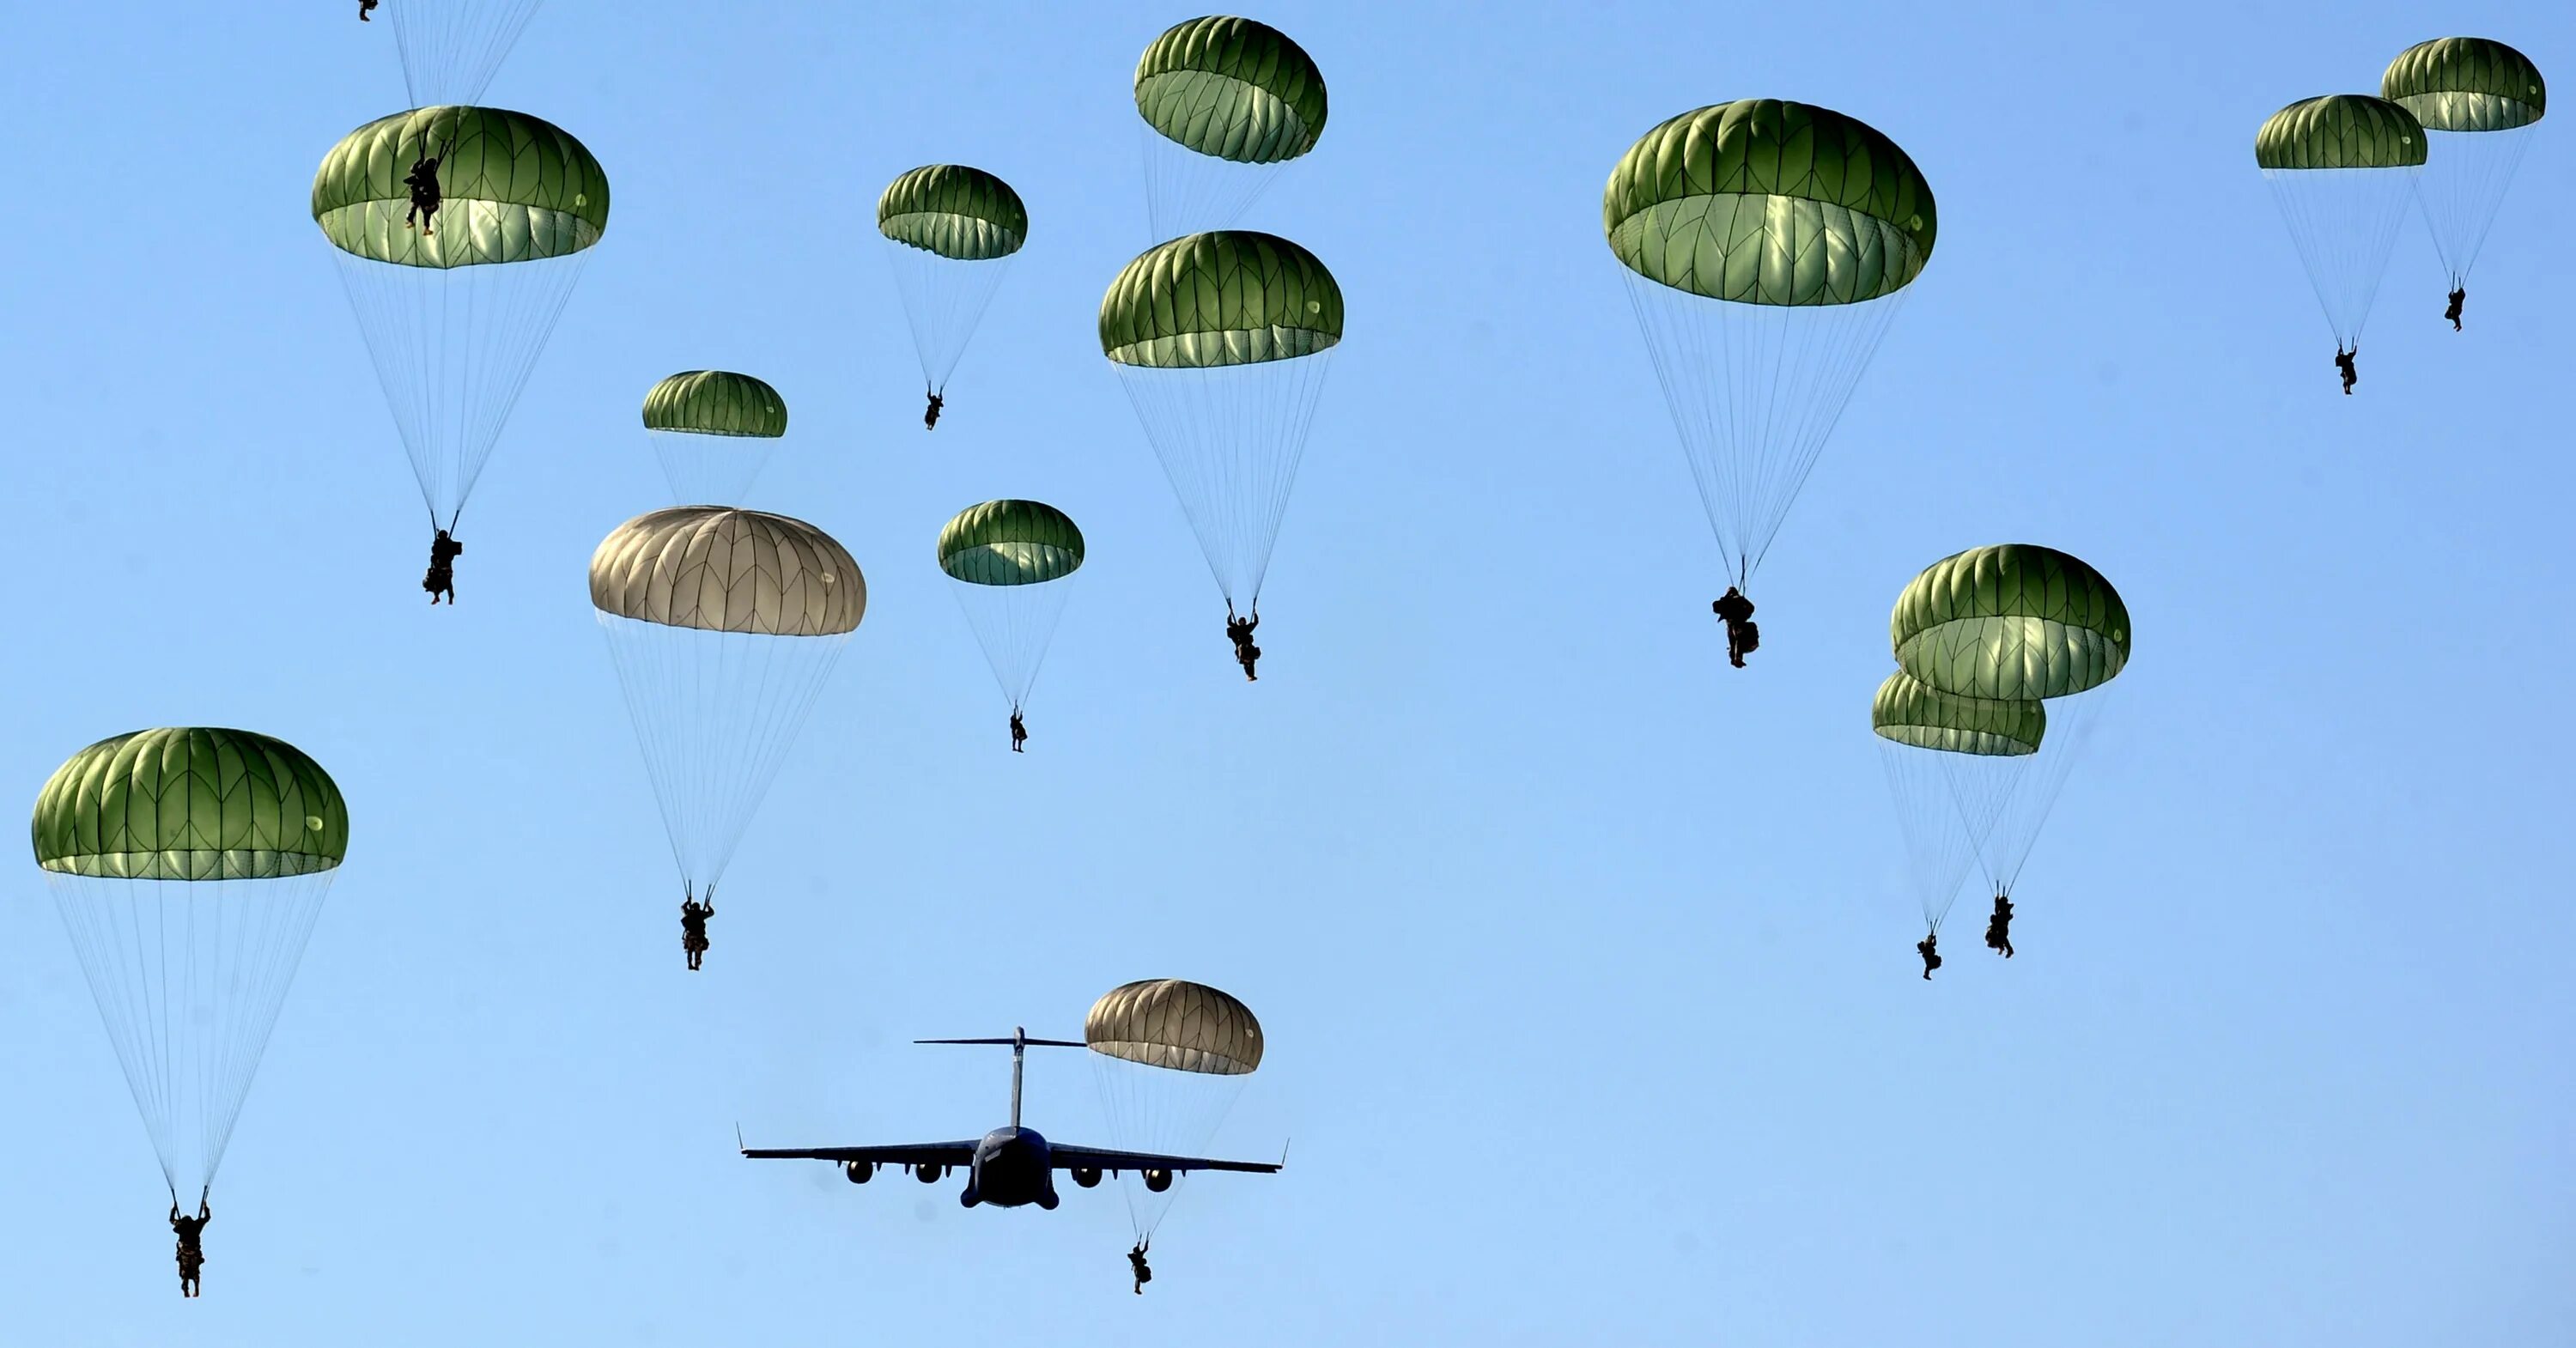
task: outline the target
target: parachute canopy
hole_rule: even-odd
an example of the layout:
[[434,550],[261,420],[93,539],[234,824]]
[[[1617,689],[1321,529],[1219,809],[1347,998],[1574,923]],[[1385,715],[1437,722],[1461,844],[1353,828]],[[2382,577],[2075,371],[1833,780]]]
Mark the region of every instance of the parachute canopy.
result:
[[342,863],[350,830],[346,805],[335,783],[313,760],[283,741],[250,732],[216,728],[165,728],[118,735],[85,748],[61,766],[41,791],[31,823],[35,860],[46,871],[72,875],[153,880],[263,879],[327,871]]
[[691,371],[667,377],[650,389],[643,405],[643,424],[649,430],[720,436],[774,438],[785,435],[788,411],[776,390],[763,380],[747,375],[721,371]]
[[1111,285],[1100,308],[1099,329],[1102,349],[1112,362],[1133,367],[1176,369],[1247,365],[1311,355],[1339,344],[1344,318],[1341,289],[1323,264],[1300,245],[1266,233],[1228,230],[1191,235],[1161,245],[1132,260]]
[[[567,132],[528,114],[489,108],[438,105],[380,118],[345,136],[325,157],[312,185],[312,215],[330,241],[344,252],[373,261],[434,269],[517,262],[572,255],[594,245],[607,227],[610,199],[607,179],[595,157]],[[437,156],[441,202],[434,234],[406,224],[411,192],[404,182],[416,161]]]
[[346,850],[350,824],[345,800],[330,776],[307,755],[279,739],[234,728],[163,728],[124,734],[92,744],[67,760],[40,791],[31,822],[32,845],[173,1196],[210,1189],[285,996]]
[[1970,549],[1934,563],[1902,591],[1891,616],[1891,638],[1899,663],[1907,673],[1940,691],[1981,698],[2012,700],[2061,697],[2093,688],[2119,674],[2130,654],[2130,618],[2123,601],[2107,580],[2080,559],[2039,545],[2011,544]]
[[2382,97],[2405,108],[2429,131],[2480,132],[2516,129],[2539,121],[2546,112],[2545,82],[2534,64],[2518,50],[2487,38],[2451,37],[2419,43],[2399,55],[2383,73]]
[[1085,555],[1083,536],[1072,520],[1056,508],[1036,501],[1009,499],[982,503],[960,512],[940,532],[936,553],[941,570],[953,579],[975,585],[1008,587],[1038,584],[1070,575],[1081,566]]
[[1261,1029],[1251,1010],[1234,997],[1215,988],[1182,980],[1158,979],[1127,983],[1100,997],[1085,1019],[1085,1044],[1096,1053],[1135,1063],[1193,1073],[1240,1076],[1256,1070],[1264,1053]]
[[1017,252],[1026,240],[1029,224],[1026,209],[1016,191],[1000,178],[980,169],[958,165],[931,165],[910,170],[894,180],[881,195],[877,209],[878,228],[887,239],[951,259],[973,261],[1000,258]]
[[1783,100],[1747,99],[1705,107],[1674,117],[1647,132],[1614,167],[1603,196],[1604,231],[1622,265],[1653,282],[1710,298],[1765,305],[1847,305],[1889,294],[1912,281],[1928,260],[1938,230],[1932,193],[1915,163],[1894,142],[1862,122],[1825,108]]
[[2399,104],[2367,95],[2339,94],[2306,99],[2292,104],[2273,114],[2258,131],[2256,149],[2257,166],[2269,170],[2311,170],[2421,167],[2426,162],[2428,141],[2416,116]]
[[1872,701],[1872,729],[1881,738],[1911,747],[1978,756],[2012,756],[2033,754],[2039,751],[2046,730],[2047,712],[2039,700],[2004,701],[1943,693],[1898,669],[1883,682]]
[[716,632],[788,636],[848,634],[860,624],[866,605],[866,583],[855,561],[837,541],[808,523],[782,516],[728,507],[684,506],[639,515],[609,535],[596,550],[590,566],[590,596],[599,612],[657,625]]
[[1321,73],[1308,54],[1282,32],[1254,20],[1210,15],[1170,27],[1145,50],[1135,72],[1134,97],[1141,118],[1163,137],[1197,153],[1240,163],[1275,163],[1302,156],[1315,146],[1327,118],[1327,94]]

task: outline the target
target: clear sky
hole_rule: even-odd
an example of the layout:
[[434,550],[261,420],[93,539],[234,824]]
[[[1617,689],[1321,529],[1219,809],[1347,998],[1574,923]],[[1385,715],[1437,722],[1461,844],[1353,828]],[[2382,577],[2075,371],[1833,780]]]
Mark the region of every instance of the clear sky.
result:
[[[1247,220],[1311,246],[1346,288],[1350,322],[1265,593],[1261,683],[1227,662],[1215,587],[1092,334],[1100,291],[1147,239],[1129,72],[1171,7],[556,0],[488,94],[579,134],[612,175],[615,216],[464,521],[458,609],[424,607],[421,506],[306,196],[327,147],[404,100],[390,32],[333,4],[18,5],[0,347],[12,388],[0,583],[22,635],[0,646],[0,778],[21,802],[87,742],[151,724],[237,724],[289,738],[337,775],[354,840],[220,1177],[204,1299],[177,1300],[158,1171],[42,882],[22,860],[0,993],[0,1340],[31,1345],[838,1343],[958,1344],[2549,1345],[2576,1329],[2570,874],[2566,369],[2568,140],[2545,124],[2450,332],[2430,240],[2409,223],[2345,399],[2325,325],[2249,155],[2255,126],[2296,97],[2362,90],[2412,41],[2474,32],[2575,72],[2576,32],[2557,3],[2064,5],[1494,5],[1269,4],[1331,82],[1330,127]],[[1685,108],[1748,95],[1799,98],[1856,114],[1905,145],[1939,194],[1939,246],[1756,584],[1766,645],[1734,672],[1707,609],[1720,567],[1598,222],[1603,178],[1641,131]],[[700,366],[765,375],[795,420],[753,503],[814,520],[860,558],[872,607],[733,869],[706,973],[682,972],[670,859],[581,576],[598,538],[665,496],[636,412],[655,379]],[[1960,547],[2026,539],[2095,562],[2135,613],[2135,663],[2023,878],[2015,962],[1960,946],[1931,985],[1864,704],[1887,668],[1887,606],[1917,568]],[[741,1161],[733,1147],[971,1137],[1004,1116],[1005,1059],[912,1036],[1072,1032],[1099,991],[1149,975],[1211,981],[1257,1008],[1271,1052],[1215,1146],[1289,1171],[1195,1183],[1164,1228],[1149,1295],[1129,1295],[1119,1199],[1070,1189],[1062,1211],[970,1211],[899,1176],[856,1190],[823,1166]],[[1026,197],[1034,233],[925,437],[914,361],[869,211],[893,174],[942,159],[996,170]],[[1092,543],[1016,757],[993,685],[930,553],[952,511],[1003,494],[1059,504]],[[1064,1054],[1031,1062],[1031,1122],[1069,1141],[1105,1141],[1088,1069]]]

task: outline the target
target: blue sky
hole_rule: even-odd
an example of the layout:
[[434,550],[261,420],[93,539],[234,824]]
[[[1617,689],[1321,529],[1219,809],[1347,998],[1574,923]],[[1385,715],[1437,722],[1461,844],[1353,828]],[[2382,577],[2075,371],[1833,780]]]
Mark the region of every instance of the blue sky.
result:
[[[1832,6],[1269,6],[1331,81],[1331,126],[1249,221],[1308,244],[1341,278],[1351,318],[1267,587],[1260,685],[1227,663],[1214,585],[1091,332],[1100,290],[1147,240],[1128,72],[1171,8],[557,1],[542,12],[487,97],[573,129],[612,174],[614,219],[464,520],[459,609],[421,603],[419,501],[305,195],[322,151],[404,100],[389,33],[330,6],[28,5],[11,20],[19,127],[7,200],[30,241],[0,267],[0,354],[15,380],[0,582],[26,636],[0,646],[0,776],[25,800],[80,745],[147,724],[240,724],[289,738],[331,768],[352,802],[354,842],[221,1174],[204,1299],[175,1299],[158,1173],[44,886],[23,862],[0,998],[0,1306],[23,1344],[940,1343],[2019,1345],[2561,1343],[2576,1320],[2566,764],[2565,376],[2571,159],[2546,125],[2472,279],[2466,334],[2440,323],[2441,274],[2419,221],[2401,238],[2349,399],[2336,395],[2329,335],[2248,153],[2256,124],[2295,97],[2371,87],[2395,51],[2440,32],[2489,34],[2564,70],[2571,30],[2552,4],[1993,5],[1973,20],[1875,0]],[[1678,110],[1758,94],[1846,110],[1907,146],[1939,194],[1940,245],[1758,580],[1765,647],[1738,673],[1706,611],[1720,566],[1598,225],[1601,181],[1636,135]],[[705,975],[681,972],[668,853],[580,577],[599,537],[664,494],[635,409],[655,379],[697,366],[760,373],[790,399],[794,430],[754,498],[846,541],[869,576],[872,608],[741,853]],[[2139,631],[2123,693],[2029,864],[2010,967],[1964,939],[1937,983],[1915,977],[1916,909],[1862,707],[1884,672],[1887,604],[1922,564],[2008,539],[2067,548],[2119,584]],[[1215,982],[1260,1011],[1271,1055],[1216,1141],[1226,1154],[1294,1153],[1285,1176],[1195,1185],[1162,1233],[1150,1295],[1129,1296],[1118,1199],[1073,1191],[1058,1213],[962,1211],[940,1191],[734,1157],[733,1125],[768,1145],[965,1137],[1001,1119],[1006,1063],[912,1036],[1071,1032],[1100,990],[1147,975]],[[894,173],[944,159],[996,170],[1028,200],[1034,234],[925,437],[913,356],[868,211]],[[1092,548],[1014,757],[987,670],[930,560],[936,527],[965,503],[1037,496],[1079,519]],[[1087,1068],[1033,1061],[1031,1121],[1068,1140],[1102,1140]]]

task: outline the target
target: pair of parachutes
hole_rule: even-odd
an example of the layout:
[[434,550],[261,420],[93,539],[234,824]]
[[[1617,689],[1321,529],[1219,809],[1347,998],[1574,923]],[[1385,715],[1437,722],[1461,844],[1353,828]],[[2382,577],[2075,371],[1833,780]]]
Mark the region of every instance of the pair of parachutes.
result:
[[[41,789],[31,820],[32,844],[175,1202],[209,1192],[278,1015],[349,842],[350,814],[339,787],[318,763],[286,741],[236,728],[186,727],[137,731],[93,743],[68,759]],[[452,524],[570,286],[570,271],[607,223],[607,185],[596,163],[572,138],[533,117],[465,106],[480,94],[535,11],[539,0],[384,0],[415,110],[367,124],[331,150],[313,184],[313,215],[342,262],[342,273],[433,517]],[[402,180],[427,156],[439,155],[446,201],[424,222]],[[509,285],[483,282],[507,270]]]
[[2546,107],[2545,82],[2529,59],[2510,46],[2489,39],[2454,37],[2420,43],[2400,54],[2383,73],[2380,95],[2336,94],[2294,102],[2265,121],[2256,137],[2255,155],[2342,353],[2355,351],[2411,200],[2419,202],[2453,293],[2461,293]]
[[1971,866],[1981,866],[1996,898],[2008,898],[2106,694],[2102,687],[2125,669],[2131,646],[2130,616],[2119,594],[2098,571],[2074,556],[2038,545],[2006,544],[1957,553],[1926,568],[1900,593],[1891,618],[1891,645],[1898,666],[1872,698],[1871,720],[1897,810],[1924,919],[1937,934]]

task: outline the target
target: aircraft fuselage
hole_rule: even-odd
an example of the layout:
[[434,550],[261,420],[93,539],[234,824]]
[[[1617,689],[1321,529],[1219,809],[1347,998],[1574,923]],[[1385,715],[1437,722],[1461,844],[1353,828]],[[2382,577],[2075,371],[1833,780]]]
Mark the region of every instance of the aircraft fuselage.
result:
[[960,1196],[961,1205],[971,1208],[983,1203],[1004,1208],[1035,1204],[1044,1210],[1054,1210],[1059,1201],[1054,1189],[1050,1144],[1036,1129],[1014,1126],[992,1130],[977,1145],[967,1186]]

